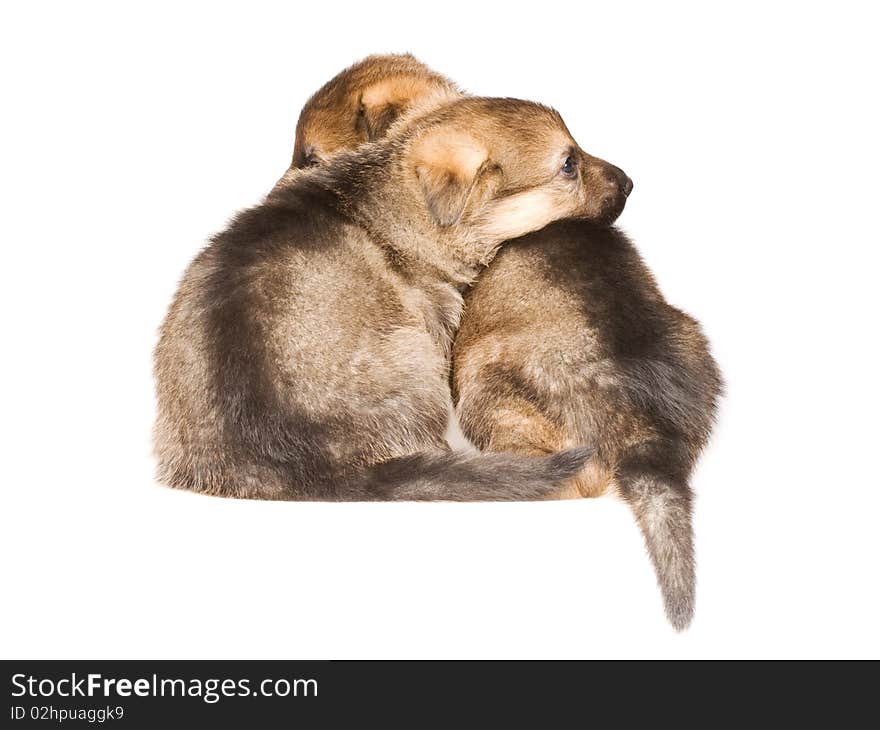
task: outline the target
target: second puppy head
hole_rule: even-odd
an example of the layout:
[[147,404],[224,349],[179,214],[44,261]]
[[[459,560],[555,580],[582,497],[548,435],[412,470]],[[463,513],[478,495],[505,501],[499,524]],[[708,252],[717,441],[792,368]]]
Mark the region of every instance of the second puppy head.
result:
[[304,168],[323,163],[337,152],[351,149],[384,136],[391,125],[402,115],[420,106],[431,107],[459,97],[461,93],[453,83],[408,54],[371,55],[339,73],[311,96],[302,110],[298,121],[291,168]]

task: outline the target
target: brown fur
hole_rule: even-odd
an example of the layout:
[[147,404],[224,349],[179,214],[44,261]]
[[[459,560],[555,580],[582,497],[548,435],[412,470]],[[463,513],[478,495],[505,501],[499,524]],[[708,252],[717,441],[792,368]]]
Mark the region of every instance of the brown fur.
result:
[[461,96],[461,92],[451,81],[432,71],[409,54],[369,56],[341,72],[311,96],[302,109],[297,123],[293,155],[290,167],[282,181],[290,177],[297,169],[309,167],[326,161],[338,152],[352,150],[365,143],[383,137],[397,119],[422,107],[429,108]]
[[680,630],[690,622],[694,604],[694,569],[690,514],[689,475],[709,435],[722,382],[697,322],[666,303],[631,243],[615,228],[598,228],[582,221],[563,221],[506,245],[466,297],[466,309],[454,348],[453,388],[463,432],[481,449],[534,453],[534,434],[543,434],[547,452],[586,443],[596,446],[596,456],[557,497],[598,496],[610,490],[618,493],[631,505],[645,537],[673,625]]
[[[588,156],[576,145],[557,112],[537,104],[509,99],[463,98],[398,121],[385,138],[336,155],[328,164],[302,171],[277,186],[263,204],[244,212],[199,255],[187,271],[164,324],[155,358],[158,404],[155,441],[161,479],[170,485],[220,495],[274,499],[521,499],[546,497],[583,466],[590,449],[574,449],[547,457],[453,454],[442,439],[449,401],[448,373],[451,342],[461,314],[461,291],[493,257],[501,242],[570,215],[606,220],[622,207],[622,187],[609,188],[608,179],[622,180],[622,173]],[[567,158],[577,161],[572,173],[560,170]]]
[[[575,222],[558,224],[507,247],[467,295],[467,306],[455,345],[454,385],[464,432],[484,450],[538,456],[583,443],[596,444],[600,453],[577,476],[551,495],[556,498],[593,497],[615,491],[630,503],[644,533],[673,624],[679,629],[688,624],[693,611],[694,583],[688,476],[709,434],[721,380],[698,324],[666,303],[632,245],[620,232]],[[314,97],[323,114],[320,124],[310,124],[308,107],[298,128],[297,147],[309,148],[325,129],[351,128],[351,106],[335,102],[333,81]],[[585,156],[581,174],[585,192],[597,201],[620,186],[618,169]],[[369,85],[396,73],[394,57],[370,57]],[[509,220],[536,198],[519,198],[502,213]],[[429,86],[440,77],[425,66],[409,69]],[[361,98],[355,75],[346,80],[348,96]],[[591,217],[609,222],[621,211],[607,210]],[[396,95],[394,109],[408,107]],[[426,103],[442,103],[440,96]]]

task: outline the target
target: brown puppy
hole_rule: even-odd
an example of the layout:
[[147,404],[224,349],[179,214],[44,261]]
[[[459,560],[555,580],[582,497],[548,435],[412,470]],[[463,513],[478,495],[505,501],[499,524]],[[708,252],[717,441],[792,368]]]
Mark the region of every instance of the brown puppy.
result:
[[158,400],[155,442],[160,478],[173,486],[222,495],[274,499],[520,499],[545,497],[582,467],[591,450],[577,449],[548,457],[452,454],[442,439],[449,401],[448,371],[451,341],[461,313],[460,289],[470,283],[503,241],[573,214],[599,220],[610,218],[623,206],[623,193],[595,182],[620,172],[583,154],[557,113],[538,104],[508,99],[459,99],[394,127],[390,136],[335,157],[331,163],[300,172],[269,194],[264,203],[239,215],[195,260],[186,273],[163,326],[155,358]]
[[669,620],[678,631],[688,626],[693,614],[695,585],[689,476],[710,432],[721,387],[721,377],[697,321],[666,303],[652,276],[627,238],[615,228],[597,228],[585,221],[563,221],[508,244],[466,296],[465,315],[455,343],[453,391],[463,432],[481,449],[539,455],[582,443],[596,445],[596,456],[562,496],[597,496],[614,491],[630,504],[642,531],[658,577]]
[[[455,343],[454,385],[464,432],[484,450],[540,455],[585,442],[598,445],[598,456],[557,497],[596,496],[616,490],[631,504],[646,540],[672,623],[679,629],[687,625],[693,612],[694,576],[688,477],[710,431],[721,380],[697,323],[666,303],[630,241],[615,229],[602,229],[580,222],[559,223],[506,246],[468,295],[461,329]],[[322,133],[338,139],[355,127],[351,106],[327,90],[345,87],[345,98],[362,98],[355,65],[312,97],[322,111],[321,126],[313,123],[308,105],[298,126],[296,149],[310,149]],[[447,90],[449,82],[420,64],[409,71],[424,81],[413,85],[422,101],[432,99],[423,88],[435,84]],[[370,84],[395,73],[395,57],[368,58]],[[407,109],[408,101],[397,96],[393,110]],[[593,167],[592,173],[601,181],[603,168]],[[621,178],[607,177],[612,190]],[[372,113],[387,118],[381,106]]]

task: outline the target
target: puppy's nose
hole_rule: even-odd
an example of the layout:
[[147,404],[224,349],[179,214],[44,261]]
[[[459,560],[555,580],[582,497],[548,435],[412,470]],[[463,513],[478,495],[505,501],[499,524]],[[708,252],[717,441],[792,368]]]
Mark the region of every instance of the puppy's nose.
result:
[[605,179],[608,189],[614,194],[621,194],[625,197],[629,195],[633,188],[633,182],[621,169],[610,164],[605,171]]

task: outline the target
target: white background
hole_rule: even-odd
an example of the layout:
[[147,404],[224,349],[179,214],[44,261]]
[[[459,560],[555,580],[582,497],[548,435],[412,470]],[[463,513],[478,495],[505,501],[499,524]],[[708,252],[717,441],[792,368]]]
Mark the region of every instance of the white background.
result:
[[[5,7],[0,28],[2,84],[2,450],[0,654],[5,658],[673,657],[879,657],[877,389],[878,144],[876,19],[868,18],[870,3],[738,3],[725,12],[710,4],[460,3],[414,3],[156,4],[21,4]],[[582,147],[625,168],[636,185],[620,224],[631,233],[670,300],[703,321],[729,384],[718,428],[695,476],[699,590],[696,621],[684,636],[667,627],[641,538],[625,506],[609,500],[506,505],[278,504],[221,500],[168,490],[153,482],[151,353],[161,319],[185,264],[234,211],[258,201],[288,165],[297,112],[309,94],[342,68],[367,53],[407,50],[475,93],[535,98],[558,108]]]

